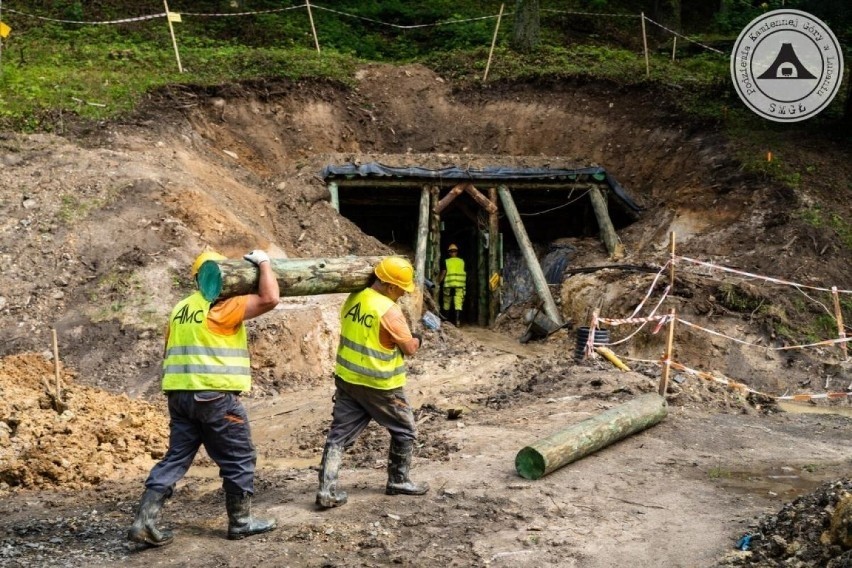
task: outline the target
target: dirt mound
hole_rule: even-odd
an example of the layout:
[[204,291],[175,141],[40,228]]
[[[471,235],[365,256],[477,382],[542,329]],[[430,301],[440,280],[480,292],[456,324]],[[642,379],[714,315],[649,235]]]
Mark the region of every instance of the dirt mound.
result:
[[786,504],[778,513],[761,518],[756,525],[738,541],[739,548],[749,548],[726,559],[719,566],[775,567],[780,566],[801,567],[820,566],[828,568],[839,568],[852,565],[852,553],[848,531],[850,516],[850,494],[852,490],[852,478],[823,484],[815,491]]
[[54,410],[44,381],[54,382],[53,365],[39,354],[28,353],[4,358],[0,362],[0,483],[0,490],[12,487],[37,488],[53,486],[75,489],[125,475],[135,475],[149,467],[152,459],[163,457],[168,439],[167,414],[149,403],[131,400],[125,395],[113,395],[97,389],[74,384],[72,373],[66,370],[61,376],[62,388],[61,398],[66,407],[61,414]]

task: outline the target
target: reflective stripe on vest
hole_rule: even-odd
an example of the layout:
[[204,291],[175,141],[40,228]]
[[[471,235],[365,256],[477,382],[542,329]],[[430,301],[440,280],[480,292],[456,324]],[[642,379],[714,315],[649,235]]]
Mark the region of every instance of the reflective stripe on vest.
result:
[[346,382],[383,390],[393,389],[403,386],[406,380],[406,366],[401,352],[397,346],[390,350],[379,343],[380,319],[395,303],[390,299],[369,287],[359,292],[350,294],[341,310],[341,333],[336,360],[335,374]]
[[187,390],[249,391],[251,386],[251,373],[246,328],[242,324],[235,335],[225,336],[214,333],[207,327],[207,317],[211,305],[197,292],[176,305],[171,314],[169,324],[169,338],[163,365],[164,372],[162,386],[163,391]]
[[445,259],[446,273],[444,283],[445,287],[461,288],[465,288],[466,284],[465,262],[460,258],[451,258],[453,257]]

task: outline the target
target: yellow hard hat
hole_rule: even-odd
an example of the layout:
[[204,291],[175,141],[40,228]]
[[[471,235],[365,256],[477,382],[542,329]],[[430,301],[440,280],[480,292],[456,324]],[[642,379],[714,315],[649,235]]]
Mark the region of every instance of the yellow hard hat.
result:
[[390,256],[383,259],[376,267],[374,272],[379,279],[384,282],[395,285],[410,293],[414,291],[415,287],[413,280],[414,276],[414,269],[410,262],[403,257]]
[[227,257],[213,250],[208,249],[199,254],[193,263],[191,270],[191,277],[195,278],[202,265],[207,261],[219,261],[226,260]]
[[459,249],[457,245],[455,244],[450,244],[447,250],[450,251],[458,251]]

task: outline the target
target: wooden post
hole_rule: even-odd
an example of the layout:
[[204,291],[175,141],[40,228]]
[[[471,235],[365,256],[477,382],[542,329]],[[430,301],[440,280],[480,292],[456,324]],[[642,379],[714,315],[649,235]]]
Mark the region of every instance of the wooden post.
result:
[[320,47],[318,40],[316,29],[315,27],[310,4],[309,0],[306,0],[306,5],[313,37],[315,42],[315,46],[318,54],[322,53],[321,52]]
[[519,475],[527,479],[536,480],[568,464],[593,453],[611,444],[650,427],[662,421],[667,416],[667,401],[655,393],[648,393],[567,428],[520,450],[515,459],[515,467]]
[[477,260],[477,324],[482,328],[486,325],[488,318],[488,309],[489,305],[487,292],[488,288],[488,262],[486,244],[487,234],[481,230],[477,230],[478,255]]
[[533,247],[508,188],[504,185],[498,185],[498,193],[502,202],[505,213],[509,220],[528,268],[532,276],[534,285],[539,296],[542,301],[546,315],[557,324],[561,325],[563,321],[554,301]]
[[591,185],[589,189],[590,200],[597,220],[600,232],[600,238],[604,243],[611,258],[617,259],[624,255],[620,253],[621,248],[618,237],[608,213],[606,199],[596,185]]
[[172,41],[177,63],[178,64],[179,72],[183,74],[183,70],[181,62],[177,43],[172,22],[168,5],[166,0],[164,0],[164,5],[166,13],[166,17]]
[[[433,185],[430,190],[430,244],[432,253],[430,271],[430,279],[435,282],[440,272],[441,251],[440,226],[440,215],[437,209],[440,199],[440,188]],[[433,291],[434,298],[438,301],[437,287]]]
[[417,293],[420,297],[414,299],[412,310],[412,318],[415,323],[420,321],[422,313],[422,294],[424,294],[424,284],[426,272],[426,262],[430,213],[429,207],[430,199],[429,186],[423,186],[421,190],[421,195],[418,219],[418,227],[415,256],[415,281],[417,289]]
[[494,325],[499,309],[499,218],[497,205],[498,199],[496,188],[493,187],[488,189],[490,201],[494,204],[494,211],[489,213],[489,253],[488,268],[489,284],[496,275],[498,280],[497,288],[489,286],[489,309],[488,326]]
[[663,368],[660,382],[658,388],[658,394],[661,396],[665,396],[667,389],[672,361],[673,349],[674,330],[676,318],[676,312],[673,308],[670,313],[670,317],[667,341],[666,349],[663,361]]
[[676,53],[677,35],[673,36],[672,58],[672,62],[675,62],[676,57]]
[[[285,297],[354,292],[364,288],[372,275],[374,268],[384,257],[380,256],[357,257],[356,256],[334,258],[290,259],[272,259],[271,264],[280,288],[280,296]],[[244,260],[227,260],[219,262],[210,261],[203,264],[198,274],[199,288],[207,298],[218,298],[222,299],[256,292],[258,273],[256,265]]]
[[646,64],[646,78],[650,78],[650,68],[648,47],[647,40],[644,12],[641,12],[641,25],[643,41],[644,53],[645,60]]
[[[0,78],[2,78],[2,55],[4,38],[0,37]],[[2,22],[2,0],[0,0],[0,22]]]
[[60,363],[58,349],[57,333],[55,327],[52,331],[52,340],[54,364],[55,382],[55,396],[58,405],[61,401],[61,394],[60,371]]
[[339,195],[339,191],[338,184],[334,182],[329,182],[327,186],[330,196],[330,203],[334,210],[338,212],[340,211]]
[[[839,297],[838,288],[834,285],[831,290],[832,294],[839,339],[845,340],[846,336],[844,322]],[[844,341],[838,345],[840,345],[841,350],[844,362],[848,358],[847,343]]]
[[670,234],[670,284],[669,293],[674,293],[675,275],[676,249],[676,235],[673,230]]
[[482,81],[485,82],[487,78],[491,63],[500,25],[501,20],[504,9],[504,4],[501,4],[499,12],[496,23],[488,58]]

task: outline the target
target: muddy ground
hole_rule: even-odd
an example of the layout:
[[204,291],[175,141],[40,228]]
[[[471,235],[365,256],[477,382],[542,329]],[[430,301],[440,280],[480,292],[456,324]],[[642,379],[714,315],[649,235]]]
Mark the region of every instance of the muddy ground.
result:
[[[524,445],[657,388],[665,335],[643,332],[615,349],[633,369],[623,373],[604,361],[575,362],[573,328],[521,345],[523,305],[508,311],[493,330],[444,325],[410,363],[409,392],[417,412],[420,434],[414,473],[433,487],[424,498],[386,497],[383,491],[387,435],[371,427],[346,456],[341,481],[350,493],[349,505],[321,513],[313,508],[317,464],[330,416],[332,387],[329,377],[336,339],[339,295],[284,299],[278,309],[250,323],[255,389],[247,399],[260,458],[256,508],[279,516],[280,530],[242,542],[225,541],[224,504],[215,466],[202,455],[165,509],[164,522],[179,532],[174,544],[161,550],[129,550],[123,538],[145,475],[166,446],[166,413],[157,383],[166,313],[189,289],[188,264],[205,244],[234,257],[260,246],[279,258],[382,254],[392,250],[334,211],[318,174],[323,165],[352,161],[433,167],[452,165],[604,165],[646,209],[639,221],[619,231],[628,264],[660,268],[666,262],[669,233],[676,230],[680,254],[816,286],[850,289],[849,253],[830,229],[807,223],[795,212],[815,204],[849,209],[852,202],[833,197],[852,186],[848,147],[800,136],[788,159],[800,161],[804,179],[799,192],[744,173],[735,149],[713,128],[688,124],[660,104],[659,94],[599,84],[503,85],[458,91],[426,68],[370,66],[360,71],[356,88],[314,83],[228,86],[205,91],[177,87],[157,93],[136,115],[110,124],[63,123],[58,135],[0,133],[0,267],[0,391],[0,514],[0,560],[11,566],[205,565],[342,566],[715,566],[820,566],[843,557],[843,550],[813,529],[799,533],[780,511],[795,501],[824,532],[848,480],[850,423],[846,400],[790,408],[682,373],[668,390],[669,415],[662,423],[534,482],[514,472],[514,456]],[[684,329],[677,332],[676,359],[690,367],[734,378],[773,395],[844,391],[852,379],[837,347],[782,352],[749,347]],[[807,322],[790,320],[810,312],[783,310],[804,300],[765,285],[726,280],[683,268],[662,308],[736,337],[773,346],[794,342],[782,332]],[[596,306],[608,317],[627,317],[645,296],[655,274],[607,270],[569,276],[554,292],[564,317],[582,323]],[[610,263],[597,239],[572,239],[577,267]],[[66,407],[58,409],[47,393],[59,374]],[[754,533],[754,552],[733,550],[740,537]],[[53,366],[51,329],[56,329],[61,367]],[[460,419],[447,419],[448,409],[463,409]],[[760,542],[776,543],[758,554]]]

